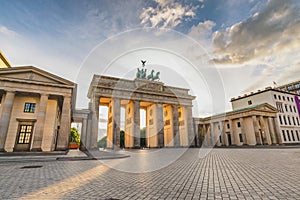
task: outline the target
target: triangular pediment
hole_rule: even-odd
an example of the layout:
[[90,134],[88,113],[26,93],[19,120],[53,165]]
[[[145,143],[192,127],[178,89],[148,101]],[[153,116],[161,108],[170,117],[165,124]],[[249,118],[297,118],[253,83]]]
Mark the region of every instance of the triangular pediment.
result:
[[0,77],[3,79],[11,80],[28,82],[49,84],[64,85],[72,86],[74,83],[50,73],[34,67],[12,67],[14,68],[5,69],[1,69],[0,72]]
[[254,110],[258,111],[273,112],[277,112],[277,109],[269,104],[266,103],[256,106]]

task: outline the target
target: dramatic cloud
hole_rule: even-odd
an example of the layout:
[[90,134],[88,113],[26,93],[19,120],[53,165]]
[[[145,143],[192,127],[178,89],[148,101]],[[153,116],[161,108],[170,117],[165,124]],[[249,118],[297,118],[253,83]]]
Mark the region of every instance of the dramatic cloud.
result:
[[292,49],[300,49],[300,37],[299,39],[300,25],[299,14],[297,6],[293,5],[291,0],[283,1],[279,1],[273,0],[268,2],[265,8],[260,12],[255,14],[247,20],[242,22],[237,23],[223,31],[215,31],[213,38],[213,44],[216,57],[213,61],[217,64],[240,64],[253,59],[274,54],[274,53],[285,50],[290,51]]
[[191,7],[188,5],[183,5],[177,2],[175,2],[171,0],[154,0],[157,4],[156,8],[152,7],[144,8],[143,11],[140,16],[142,26],[143,25],[149,27],[149,26],[153,28],[155,27],[164,28],[171,28],[175,27],[182,22],[182,21],[185,17],[190,18],[195,16],[195,14],[194,10],[196,9],[195,7]]

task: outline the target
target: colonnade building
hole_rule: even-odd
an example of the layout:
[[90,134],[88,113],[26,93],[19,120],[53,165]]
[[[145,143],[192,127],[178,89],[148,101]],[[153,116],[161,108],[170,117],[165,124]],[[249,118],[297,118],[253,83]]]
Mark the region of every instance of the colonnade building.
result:
[[233,98],[231,100],[233,111],[220,114],[205,118],[194,118],[194,121],[196,133],[196,139],[200,145],[209,146],[240,146],[247,145],[251,146],[258,145],[287,144],[300,144],[300,109],[299,96],[295,93],[279,90],[281,89],[268,87],[263,90],[261,90]]
[[247,145],[252,146],[257,145],[261,145],[282,144],[279,128],[276,117],[277,110],[272,106],[266,103],[261,104],[239,109],[221,114],[205,118],[194,118],[195,127],[197,134],[197,138],[199,145],[210,146],[238,146]]
[[121,107],[125,107],[125,148],[132,148],[140,147],[140,109],[146,110],[146,147],[174,147],[183,146],[187,147],[193,145],[194,137],[192,110],[192,101],[196,98],[188,93],[188,89],[166,86],[162,82],[140,79],[130,80],[98,75],[94,75],[88,91],[88,97],[90,101],[89,107],[90,111],[86,124],[83,128],[85,133],[91,133],[82,135],[82,144],[87,148],[97,148],[97,143],[99,120],[99,106],[108,106],[107,139],[107,148],[116,148],[120,147],[120,111]]
[[71,121],[72,110],[74,110],[76,91],[76,84],[47,72],[31,66],[22,67],[4,68],[0,69],[0,151],[12,152],[13,151],[43,151],[68,150]]
[[279,126],[279,130],[281,138],[283,144],[292,143],[300,143],[300,107],[299,96],[295,93],[290,92],[281,90],[276,88],[267,87],[263,90],[259,90],[259,91],[244,95],[237,98],[231,98],[232,106],[233,110],[237,109],[246,108],[255,105],[263,103],[267,103],[277,109],[276,118],[277,123]]

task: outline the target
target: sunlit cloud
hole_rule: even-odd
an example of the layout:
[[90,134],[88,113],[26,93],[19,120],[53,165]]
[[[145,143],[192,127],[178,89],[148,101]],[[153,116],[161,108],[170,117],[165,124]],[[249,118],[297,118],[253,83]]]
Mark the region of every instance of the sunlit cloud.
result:
[[213,38],[213,45],[216,56],[213,60],[214,63],[219,64],[241,64],[256,58],[260,58],[267,55],[271,55],[275,52],[281,51],[285,48],[289,48],[292,46],[300,47],[299,44],[300,39],[298,34],[300,30],[300,24],[298,8],[293,6],[292,1],[288,0],[286,1],[269,1],[265,8],[248,19],[244,21],[235,24],[228,28],[224,31],[220,30],[215,32]]
[[144,26],[155,28],[153,27],[162,28],[173,28],[177,26],[177,25],[181,23],[184,17],[191,18],[195,16],[196,15],[194,11],[198,7],[192,7],[189,5],[182,5],[182,4],[178,2],[174,2],[173,0],[155,0],[156,4],[157,3],[156,7],[149,6],[149,7],[143,9],[143,11],[140,16],[141,22]]

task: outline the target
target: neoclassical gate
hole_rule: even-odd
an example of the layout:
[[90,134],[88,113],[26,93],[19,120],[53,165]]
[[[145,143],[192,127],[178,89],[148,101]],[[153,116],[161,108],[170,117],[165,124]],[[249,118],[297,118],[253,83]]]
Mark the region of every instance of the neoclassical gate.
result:
[[192,100],[196,98],[188,93],[189,89],[166,86],[161,82],[142,79],[137,78],[133,80],[122,79],[113,77],[94,75],[88,91],[88,97],[90,100],[89,106],[90,112],[87,122],[87,133],[86,138],[82,141],[87,148],[96,148],[97,144],[99,117],[99,106],[108,106],[107,148],[120,147],[120,119],[121,107],[125,107],[125,148],[131,148],[140,147],[140,109],[146,110],[146,146],[151,147],[167,147],[188,146],[193,145],[194,133],[193,129],[192,106]]

